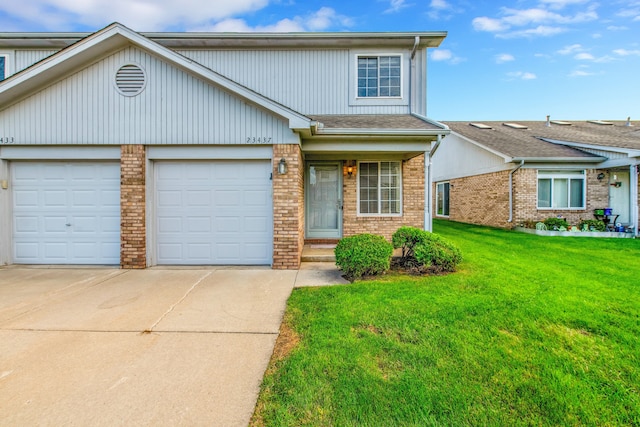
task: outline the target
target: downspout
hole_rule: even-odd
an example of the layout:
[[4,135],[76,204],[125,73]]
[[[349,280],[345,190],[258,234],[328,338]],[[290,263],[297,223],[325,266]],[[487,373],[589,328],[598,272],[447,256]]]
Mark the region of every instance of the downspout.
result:
[[514,173],[518,170],[524,165],[525,161],[523,159],[520,164],[510,171],[509,176],[509,217],[508,221],[509,223],[513,222],[513,177]]
[[632,223],[634,226],[635,231],[635,236],[638,237],[639,235],[640,219],[639,217],[640,213],[639,211],[638,176],[640,172],[640,164],[630,165],[630,199],[632,211]]
[[424,229],[427,231],[432,232],[432,214],[431,216],[432,208],[432,172],[431,174],[432,158],[441,143],[442,135],[438,134],[435,145],[432,147],[430,151],[425,151],[425,180],[424,195],[425,199],[424,208]]
[[420,36],[415,36],[414,44],[410,56],[409,79],[409,83],[408,92],[409,90],[408,99],[409,113],[411,114],[413,112],[412,97],[412,93],[413,85],[412,87],[413,65],[413,60],[415,56],[416,51],[420,41]]

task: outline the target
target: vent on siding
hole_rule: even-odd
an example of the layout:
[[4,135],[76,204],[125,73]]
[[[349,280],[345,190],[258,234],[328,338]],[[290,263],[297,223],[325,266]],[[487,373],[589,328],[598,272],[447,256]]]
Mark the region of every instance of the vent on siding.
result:
[[117,72],[115,79],[117,88],[122,95],[129,96],[134,96],[140,93],[144,90],[146,79],[144,71],[139,66],[132,64],[122,66]]

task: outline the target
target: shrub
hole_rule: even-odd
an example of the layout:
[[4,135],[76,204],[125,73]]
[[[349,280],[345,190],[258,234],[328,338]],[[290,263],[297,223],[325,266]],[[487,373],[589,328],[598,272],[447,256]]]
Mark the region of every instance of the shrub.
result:
[[561,228],[559,227],[564,227],[566,230],[569,226],[568,222],[563,218],[552,217],[545,219],[543,222],[547,227],[550,230],[557,230]]
[[463,259],[460,250],[453,244],[439,236],[427,231],[412,227],[401,227],[392,235],[392,240],[394,248],[402,248],[402,257],[400,260],[400,265],[405,268],[416,269],[422,272],[426,270],[437,273],[447,272],[451,272],[455,271],[457,264]]
[[369,234],[360,234],[341,239],[338,243],[334,251],[336,259],[336,264],[343,272],[345,277],[352,282],[365,276],[370,276],[382,274],[389,270],[391,258],[393,251],[393,246],[381,236]]
[[425,241],[425,231],[414,227],[404,226],[398,229],[392,236],[392,244],[395,249],[401,248],[402,255],[401,262],[404,264],[410,260],[415,258],[414,249],[416,245]]
[[593,219],[589,220],[582,220],[579,225],[580,230],[583,230],[585,225],[587,226],[587,231],[591,231],[593,226],[594,231],[602,231],[600,232],[606,231],[606,227],[605,223],[601,220],[598,220]]

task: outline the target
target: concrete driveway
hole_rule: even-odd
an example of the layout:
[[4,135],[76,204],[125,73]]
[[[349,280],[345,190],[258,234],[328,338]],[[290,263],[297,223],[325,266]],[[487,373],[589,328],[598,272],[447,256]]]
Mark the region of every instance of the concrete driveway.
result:
[[288,298],[296,280],[297,271],[279,271],[267,269],[168,269],[124,270],[105,268],[30,268],[10,267],[0,269],[0,425],[154,426],[167,425],[247,426],[253,411],[263,374],[270,358]]

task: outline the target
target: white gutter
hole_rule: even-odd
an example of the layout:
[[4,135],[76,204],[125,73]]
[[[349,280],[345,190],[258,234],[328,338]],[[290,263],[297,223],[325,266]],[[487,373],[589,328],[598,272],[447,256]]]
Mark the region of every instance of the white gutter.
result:
[[508,221],[509,223],[513,222],[513,177],[514,173],[518,170],[524,165],[525,161],[526,160],[521,160],[520,164],[510,171],[509,176],[509,217]]
[[431,149],[430,151],[425,151],[425,180],[424,195],[425,199],[424,206],[424,230],[431,232],[433,228],[432,223],[432,175],[431,171],[432,167],[432,158],[441,143],[442,136],[438,135],[435,145]]

